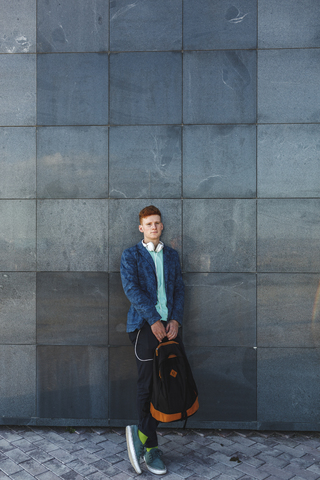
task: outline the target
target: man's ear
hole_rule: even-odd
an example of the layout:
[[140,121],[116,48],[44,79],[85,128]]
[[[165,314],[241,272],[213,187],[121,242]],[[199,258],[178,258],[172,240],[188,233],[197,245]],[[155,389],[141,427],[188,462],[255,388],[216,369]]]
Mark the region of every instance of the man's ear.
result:
[[139,225],[139,230],[142,234],[143,232],[143,227],[140,223]]

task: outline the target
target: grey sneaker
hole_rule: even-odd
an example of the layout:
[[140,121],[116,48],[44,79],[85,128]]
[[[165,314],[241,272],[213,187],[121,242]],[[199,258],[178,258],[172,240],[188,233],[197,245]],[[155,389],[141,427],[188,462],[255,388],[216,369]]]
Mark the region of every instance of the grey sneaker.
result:
[[165,464],[163,462],[160,457],[162,456],[162,452],[158,448],[154,448],[144,454],[144,458],[147,467],[149,471],[155,474],[161,475],[166,473],[167,471]]
[[140,466],[140,458],[143,454],[144,446],[140,440],[138,434],[138,427],[135,425],[131,426],[126,426],[126,436],[128,455],[131,463],[136,473],[141,474],[142,472]]

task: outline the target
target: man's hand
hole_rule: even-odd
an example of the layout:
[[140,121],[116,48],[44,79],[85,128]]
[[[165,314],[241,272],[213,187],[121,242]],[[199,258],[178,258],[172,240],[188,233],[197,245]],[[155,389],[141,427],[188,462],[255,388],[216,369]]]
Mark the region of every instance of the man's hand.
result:
[[153,333],[160,343],[167,334],[163,324],[160,319],[158,321],[151,325],[151,329]]
[[166,333],[168,340],[174,340],[177,336],[178,335],[179,323],[175,320],[170,320],[167,325],[166,329]]

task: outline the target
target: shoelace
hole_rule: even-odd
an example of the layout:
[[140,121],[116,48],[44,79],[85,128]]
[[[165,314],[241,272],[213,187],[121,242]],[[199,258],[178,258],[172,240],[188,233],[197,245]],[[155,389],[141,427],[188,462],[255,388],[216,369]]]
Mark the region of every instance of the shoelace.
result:
[[156,458],[160,458],[162,455],[162,451],[157,448],[155,448],[151,450],[147,453],[151,456],[151,459],[152,461],[156,459]]

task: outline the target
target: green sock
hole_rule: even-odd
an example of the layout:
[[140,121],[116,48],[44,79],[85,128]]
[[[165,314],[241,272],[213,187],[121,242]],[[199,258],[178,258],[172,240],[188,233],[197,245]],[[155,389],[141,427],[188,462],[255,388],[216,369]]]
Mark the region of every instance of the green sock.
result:
[[158,446],[149,448],[146,449],[147,451],[148,452],[153,449],[158,448]]
[[145,435],[139,430],[138,431],[138,435],[140,440],[144,445],[145,443],[146,442],[148,437]]

